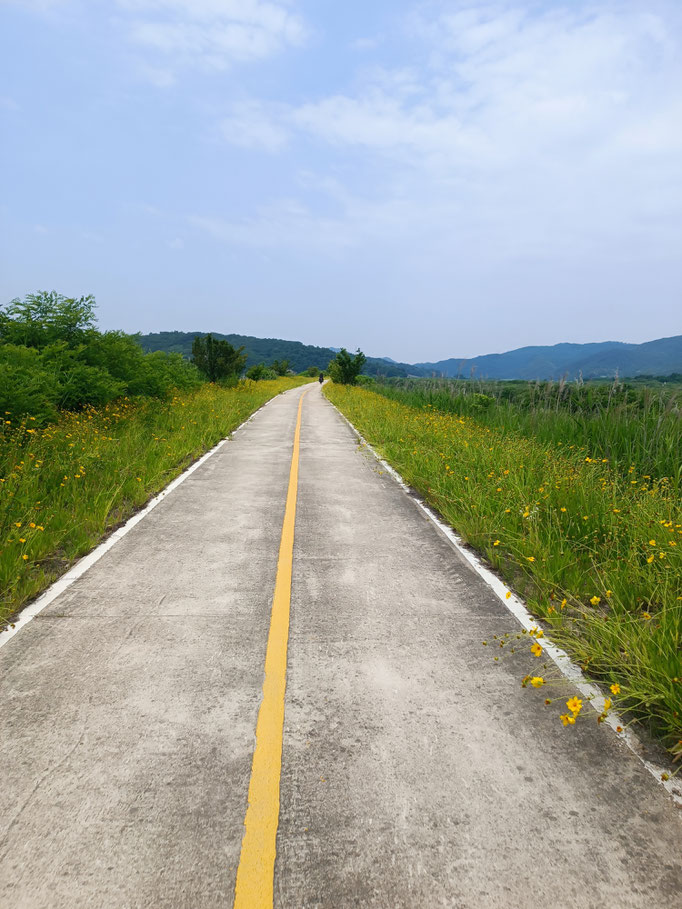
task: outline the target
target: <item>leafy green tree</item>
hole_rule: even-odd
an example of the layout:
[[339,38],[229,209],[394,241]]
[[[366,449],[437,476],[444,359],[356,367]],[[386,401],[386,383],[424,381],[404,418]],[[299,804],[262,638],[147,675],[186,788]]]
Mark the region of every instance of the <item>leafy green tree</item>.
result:
[[46,422],[57,418],[57,387],[54,375],[42,366],[40,353],[34,348],[17,345],[2,344],[0,348],[0,413],[16,416],[26,414],[33,415],[40,422]]
[[282,360],[274,359],[271,365],[271,369],[279,376],[284,376],[288,373],[289,369],[289,359],[284,359]]
[[144,353],[136,336],[114,331],[102,333],[96,329],[94,297],[68,298],[54,292],[40,292],[12,302],[0,310],[0,412],[9,412],[12,416],[31,415],[41,422],[54,419],[59,409],[78,409],[86,405],[102,405],[122,395],[164,397],[176,389],[189,390],[199,386],[203,381],[196,367],[178,354]]
[[72,346],[83,343],[91,332],[95,330],[96,322],[94,311],[96,304],[93,295],[77,298],[68,298],[56,292],[40,291],[34,294],[29,294],[22,300],[16,298],[0,310],[0,340],[6,343],[41,349],[54,342],[63,341]]
[[301,375],[305,375],[311,377],[318,377],[320,370],[315,366],[311,366]]
[[214,339],[210,333],[203,337],[197,336],[194,340],[192,346],[192,354],[194,363],[211,383],[230,376],[239,376],[243,371],[246,364],[246,357],[243,346],[236,349],[227,341]]
[[355,356],[351,356],[345,348],[342,348],[335,357],[329,364],[327,371],[332,380],[339,384],[343,384],[352,385],[356,384],[358,378],[366,361],[365,355],[358,349]]

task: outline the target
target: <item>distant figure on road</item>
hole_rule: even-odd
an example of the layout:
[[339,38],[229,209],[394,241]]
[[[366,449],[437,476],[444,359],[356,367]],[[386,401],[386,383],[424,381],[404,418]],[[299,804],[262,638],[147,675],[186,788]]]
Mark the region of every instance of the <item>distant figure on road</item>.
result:
[[324,380],[324,374],[321,372],[319,375],[319,383],[322,384]]

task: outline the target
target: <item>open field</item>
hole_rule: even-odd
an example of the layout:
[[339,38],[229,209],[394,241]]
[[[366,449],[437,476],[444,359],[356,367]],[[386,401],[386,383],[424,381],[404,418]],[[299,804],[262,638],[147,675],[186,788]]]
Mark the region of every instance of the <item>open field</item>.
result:
[[679,495],[667,477],[654,478],[630,467],[623,474],[602,457],[593,457],[566,438],[551,442],[505,428],[485,425],[477,419],[390,399],[368,389],[331,385],[324,392],[392,465],[485,557],[551,628],[554,639],[566,646],[591,676],[616,687],[620,706],[646,722],[668,747],[678,752],[682,735],[682,557],[682,518]]
[[281,392],[310,380],[299,378],[281,378],[274,381],[246,382],[229,389],[207,384],[195,392],[175,395],[165,401],[153,398],[120,399],[105,406],[62,414],[58,420],[41,428],[30,416],[17,424],[4,417],[0,433],[0,620],[6,619],[100,541],[105,534],[126,519],[198,457],[231,432],[262,404]]
[[429,405],[443,412],[472,417],[479,423],[504,433],[521,434],[558,447],[567,447],[572,451],[583,448],[587,456],[607,458],[612,468],[627,471],[633,466],[638,474],[668,479],[678,489],[682,488],[682,464],[679,457],[682,447],[682,383],[673,381],[662,384],[652,379],[645,386],[638,380],[622,382],[592,381],[584,384],[560,382],[484,381],[428,379],[399,379],[372,386],[387,397],[417,406]]

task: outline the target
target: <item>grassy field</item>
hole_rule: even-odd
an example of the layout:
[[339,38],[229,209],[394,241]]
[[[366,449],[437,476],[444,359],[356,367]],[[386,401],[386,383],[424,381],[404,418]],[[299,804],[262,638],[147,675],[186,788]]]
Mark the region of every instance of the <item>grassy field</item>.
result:
[[92,548],[113,528],[126,519],[192,462],[243,422],[251,413],[276,394],[310,380],[299,378],[283,378],[273,381],[247,382],[229,390],[213,385],[163,400],[149,398],[121,399],[101,407],[62,414],[58,421],[41,427],[30,416],[17,423],[5,414],[0,429],[0,621],[4,621]]
[[680,381],[641,387],[636,380],[629,382],[592,381],[583,384],[562,382],[483,381],[436,379],[397,379],[377,385],[376,390],[387,397],[420,407],[428,404],[440,411],[474,418],[480,423],[504,433],[525,435],[559,448],[582,449],[591,457],[607,458],[613,468],[626,471],[633,467],[637,473],[667,478],[677,489],[682,491],[682,385]]
[[573,444],[570,437],[549,442],[507,427],[488,426],[473,418],[394,400],[370,390],[330,384],[324,391],[376,449],[432,504],[469,544],[483,554],[510,586],[519,592],[534,613],[551,627],[553,638],[565,646],[592,677],[614,686],[621,707],[642,720],[676,753],[682,746],[682,518],[679,495],[670,479],[630,467],[623,470]]

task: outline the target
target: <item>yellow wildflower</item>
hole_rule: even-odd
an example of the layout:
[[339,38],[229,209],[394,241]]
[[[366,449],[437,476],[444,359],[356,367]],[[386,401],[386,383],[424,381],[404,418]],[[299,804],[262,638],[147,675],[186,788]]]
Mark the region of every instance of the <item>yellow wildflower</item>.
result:
[[582,700],[575,696],[566,702],[567,708],[572,711],[574,715],[579,714],[582,708],[583,704]]
[[530,684],[535,688],[543,687],[544,683],[544,679],[541,677],[532,677],[530,680]]

